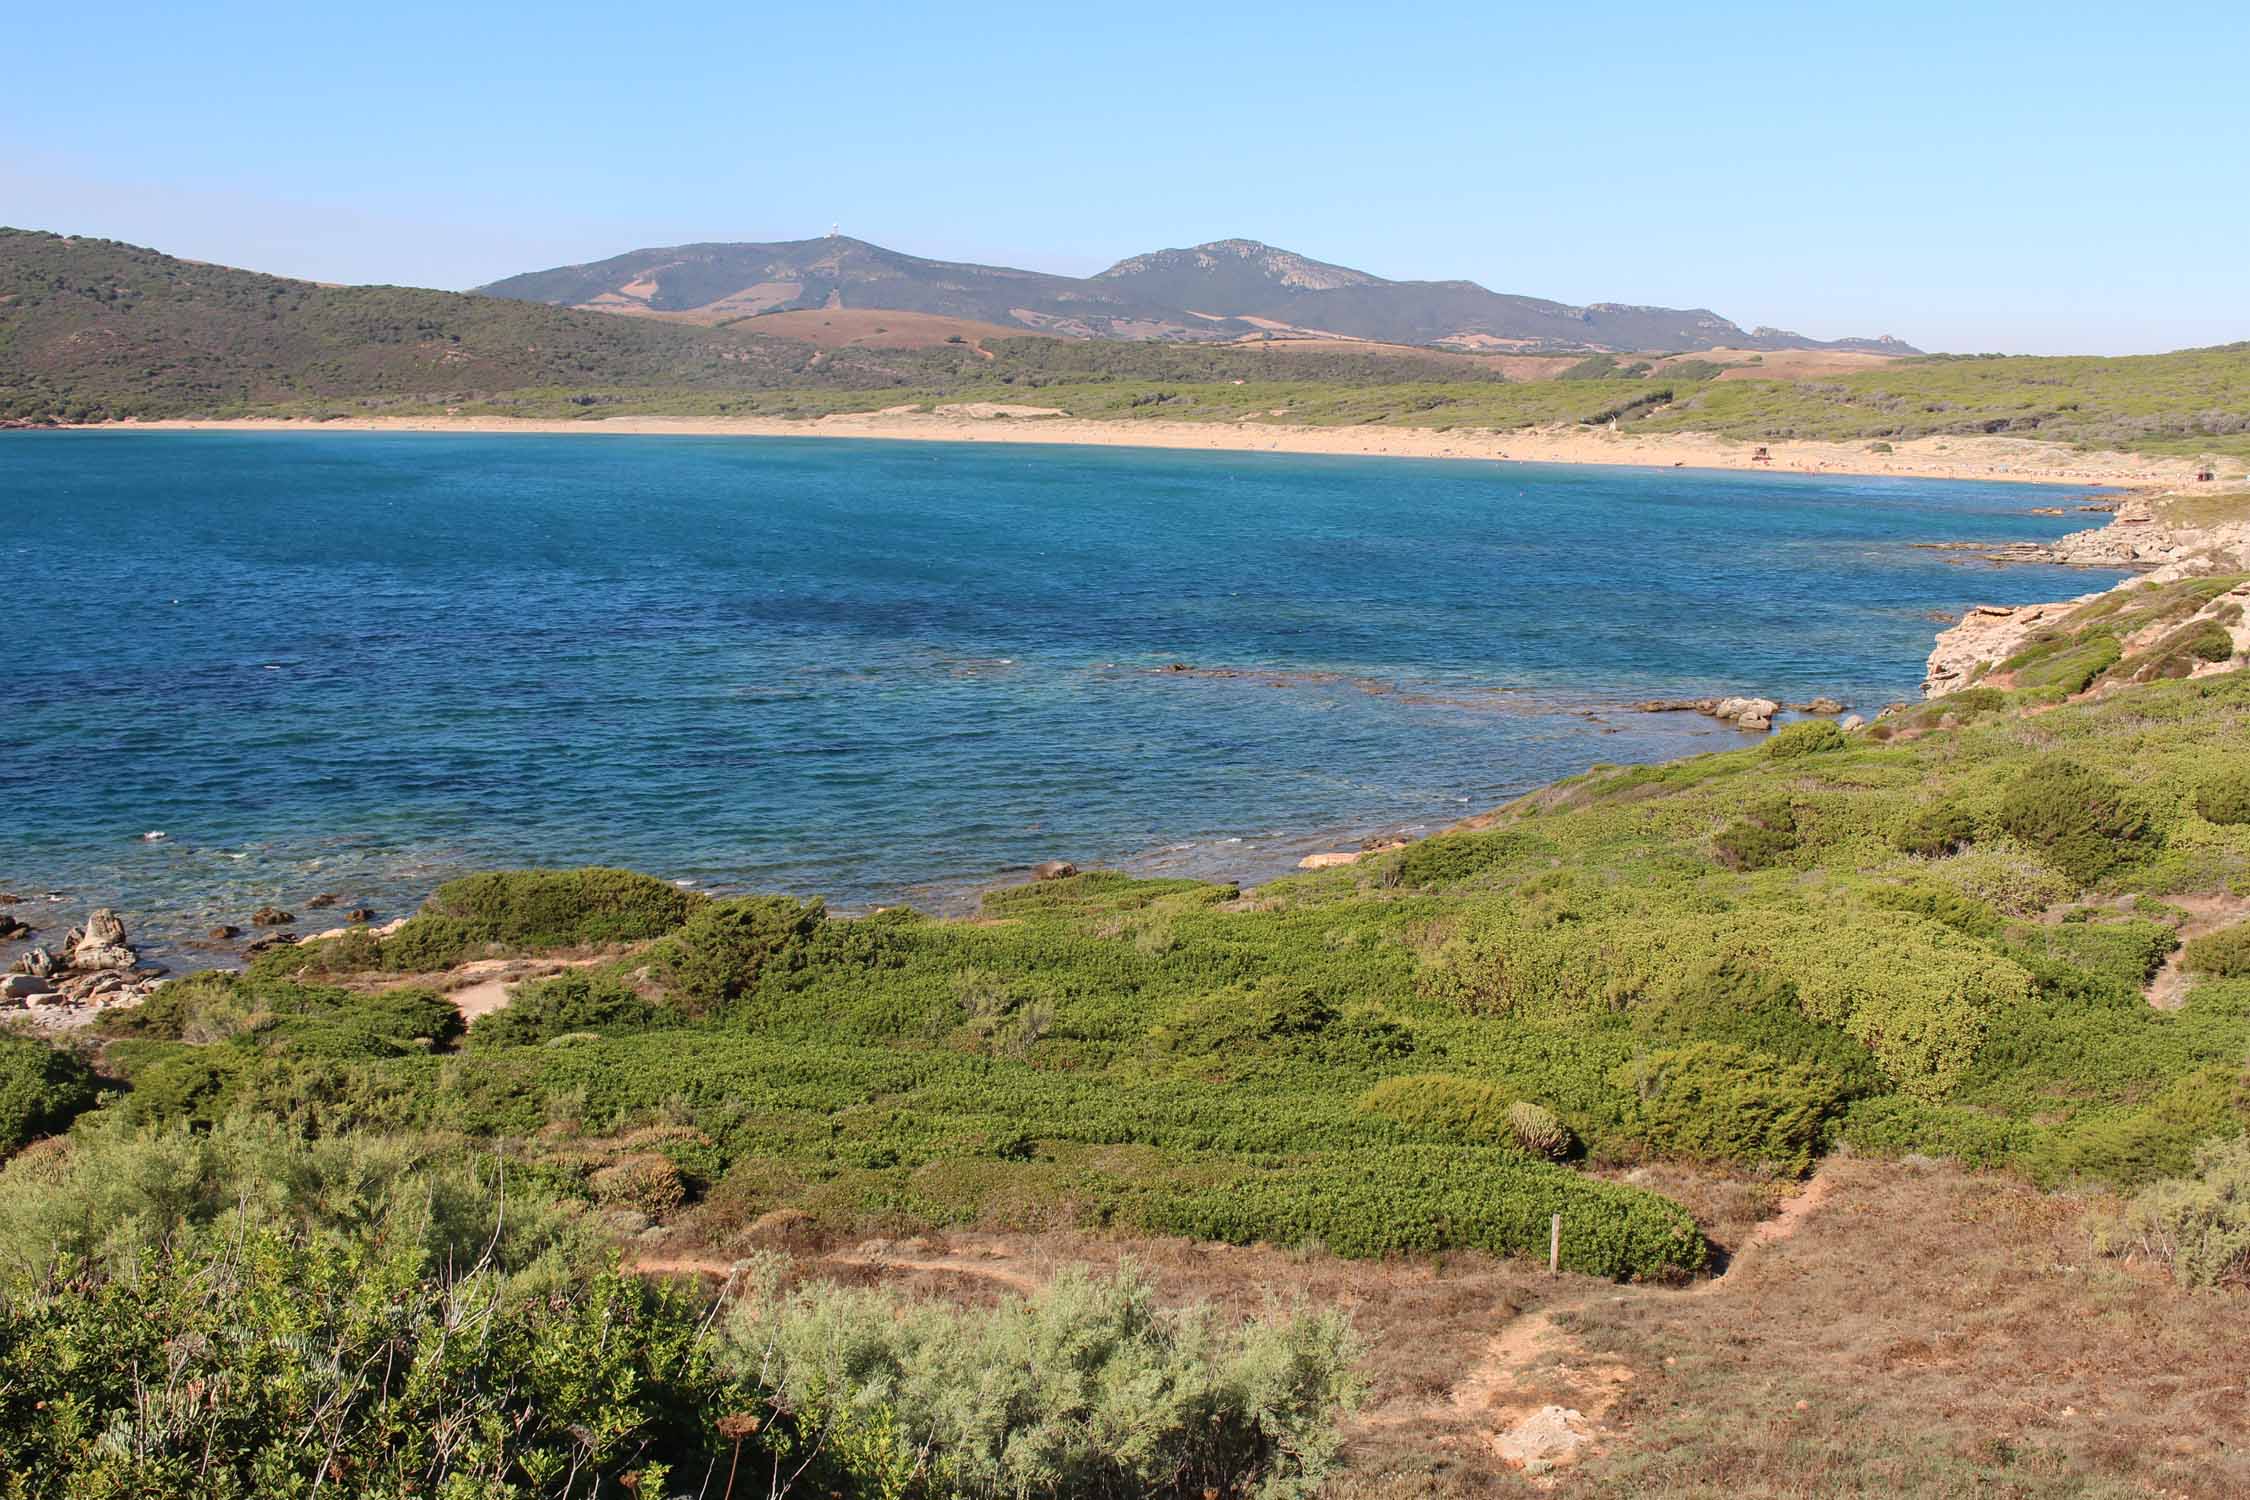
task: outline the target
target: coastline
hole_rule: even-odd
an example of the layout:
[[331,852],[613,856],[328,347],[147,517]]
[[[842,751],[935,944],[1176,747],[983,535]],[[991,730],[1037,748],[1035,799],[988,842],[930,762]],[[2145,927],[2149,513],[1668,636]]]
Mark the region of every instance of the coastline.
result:
[[[1354,862],[1363,854],[1451,828],[1478,826],[1476,813],[1463,822],[1440,816],[1368,830],[1286,831],[1270,829],[1253,836],[1208,839],[1147,849],[1109,865],[1139,874],[1223,879],[1228,872],[1219,866],[1238,866],[1245,842],[1259,846],[1257,862],[1269,867],[1258,883],[1301,868],[1324,868]],[[2159,577],[2169,575],[2193,554],[2198,565],[2212,542],[2243,542],[2242,523],[2197,517],[2176,518],[2165,510],[2165,498],[2136,497],[2124,502],[2105,525],[2064,537],[2041,547],[2044,556],[2018,559],[2093,566],[2159,568]],[[1981,605],[1966,616],[1974,632],[1957,627],[1940,633],[1932,661],[1932,678],[1938,678],[1938,658],[1959,633],[1979,635],[1975,641],[1958,641],[1953,650],[1969,649],[1980,658],[1995,659],[1989,634],[1994,626],[2028,624],[2062,605],[2025,605],[2007,609]],[[958,917],[974,912],[974,892],[1014,882],[1012,875],[980,880],[953,879],[928,882],[909,899],[932,897],[936,915]],[[168,423],[169,429],[217,427],[223,430],[288,428],[316,430],[334,423]],[[355,424],[371,430],[487,430],[487,424],[367,424]],[[2183,493],[2172,498],[2179,504],[2205,504],[2221,496],[2207,486],[2199,493]],[[164,955],[189,972],[205,966],[204,962],[176,949]],[[233,967],[241,958],[220,956],[218,943],[209,948],[211,967]],[[300,939],[318,936],[327,919],[297,924]],[[1954,680],[1943,686],[1925,683],[1925,697],[1941,697]],[[561,431],[585,431],[585,424],[535,424]],[[93,429],[111,431],[160,428],[158,424],[135,424],[135,428],[109,427]],[[503,424],[490,431],[529,431],[525,425]],[[731,432],[737,428],[729,424],[700,424]],[[136,924],[147,921],[148,913],[133,913]],[[850,435],[830,427],[825,435]],[[1634,711],[1619,703],[1609,711]],[[1602,462],[1621,463],[1626,460],[1613,456]],[[1677,754],[1695,754],[1695,749],[1684,747]],[[1743,744],[1762,737],[1745,734]]]
[[70,425],[50,430],[103,433],[166,431],[342,431],[394,433],[625,435],[629,436],[847,438],[902,441],[985,442],[1615,466],[2144,488],[2185,485],[2193,481],[2194,461],[2108,451],[2082,452],[2057,444],[2015,438],[1950,437],[1903,440],[1878,453],[1865,442],[1768,441],[1769,463],[1755,460],[1760,445],[1700,433],[1630,434],[1563,426],[1509,431],[1392,427],[1310,427],[1275,424],[1080,419],[1062,416],[929,413],[892,409],[808,419],[629,417],[593,419],[351,417],[327,420],[292,418],[170,419]]

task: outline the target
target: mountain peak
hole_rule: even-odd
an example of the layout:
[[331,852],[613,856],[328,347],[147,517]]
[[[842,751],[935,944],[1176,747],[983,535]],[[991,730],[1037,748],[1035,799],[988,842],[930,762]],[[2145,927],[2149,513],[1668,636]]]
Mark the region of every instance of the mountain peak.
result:
[[1298,290],[1323,291],[1346,287],[1386,285],[1384,279],[1354,269],[1322,262],[1248,238],[1225,238],[1185,248],[1167,249],[1129,258],[1098,274],[1095,281],[1184,275],[1234,279],[1244,269],[1258,280]]

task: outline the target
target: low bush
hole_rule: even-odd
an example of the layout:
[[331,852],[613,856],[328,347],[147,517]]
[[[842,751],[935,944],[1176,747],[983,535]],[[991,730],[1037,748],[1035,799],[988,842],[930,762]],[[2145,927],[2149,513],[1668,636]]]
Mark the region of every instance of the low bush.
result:
[[1569,1129],[1554,1112],[1530,1101],[1519,1101],[1508,1108],[1508,1123],[1517,1145],[1527,1153],[1551,1160],[1559,1160],[1569,1155],[1573,1146],[1573,1137]]
[[1968,811],[1951,803],[1941,802],[1916,811],[1892,839],[1899,852],[1926,858],[1940,858],[1954,853],[1974,842],[1977,832],[1976,819]]
[[2038,849],[2056,869],[2082,885],[2092,885],[2114,872],[2147,859],[2162,841],[2149,812],[2133,803],[2117,782],[2069,760],[2051,757],[2040,760],[2009,788],[1998,810],[1996,824],[2004,831]]
[[2133,680],[2143,682],[2187,677],[2202,665],[2230,660],[2234,652],[2231,633],[2216,621],[2204,620],[2184,625],[2162,639],[2131,664]]
[[1546,1254],[1552,1215],[1564,1216],[1562,1263],[1568,1270],[1620,1279],[1665,1279],[1701,1269],[1709,1248],[1690,1215],[1667,1198],[1491,1148],[1422,1146],[1367,1149],[1307,1162],[1256,1163],[1216,1176],[1216,1180],[1138,1199],[1123,1215],[1143,1229],[1231,1243],[1319,1244],[1355,1259],[1464,1246],[1500,1255]]
[[424,905],[423,915],[452,919],[476,939],[525,950],[645,940],[671,932],[708,899],[658,878],[622,870],[591,867],[565,870],[532,869],[481,873],[445,882]]
[[1715,858],[1726,868],[1749,872],[1769,868],[1785,861],[1801,847],[1794,810],[1788,800],[1776,798],[1754,805],[1740,818],[1723,828],[1713,841]]
[[2187,944],[2184,959],[2185,966],[2193,972],[2223,979],[2250,977],[2250,923],[2243,923],[2194,939]]
[[75,1053],[55,1047],[42,1038],[0,1033],[0,1158],[6,1158],[36,1137],[66,1129],[74,1117],[94,1104],[99,1089],[91,1067]]
[[2214,824],[2232,826],[2250,823],[2250,767],[2233,767],[2207,777],[2198,789],[2195,800],[2196,811],[2203,819]]
[[2033,645],[2001,664],[2000,670],[2012,673],[2019,688],[2039,690],[2046,697],[2063,697],[2083,692],[2121,659],[2124,650],[2112,626],[2091,627],[2074,636],[2059,636]]
[[1657,1154],[1703,1161],[1721,1161],[1801,1175],[1809,1166],[1829,1119],[1843,1101],[1846,1091],[1838,1079],[1811,1064],[1791,1063],[1728,1044],[1704,1042],[1655,1052],[1616,1069],[1609,1082],[1629,1095],[1623,1115],[1626,1128]]
[[676,932],[650,954],[650,969],[678,1002],[692,1012],[706,1012],[746,995],[769,970],[789,966],[826,920],[822,902],[803,903],[786,897],[748,897],[710,903],[695,911]]
[[1994,712],[2006,706],[2009,700],[2008,694],[1997,688],[1989,687],[1969,687],[1951,693],[1936,702],[1938,708],[1959,718],[1969,718],[1980,714]]
[[396,932],[380,940],[379,949],[382,967],[396,973],[435,973],[456,966],[487,942],[478,925],[456,917],[421,914],[410,919]]
[[1788,726],[1770,738],[1763,748],[1768,759],[1791,759],[1845,748],[1848,742],[1836,724],[1826,720],[1811,720]]
[[1444,1074],[1424,1074],[1385,1079],[1359,1098],[1358,1109],[1394,1121],[1414,1131],[1443,1140],[1482,1145],[1514,1145],[1519,1137],[1510,1118],[1511,1101],[1496,1088],[1476,1081]]
[[2131,1201],[2124,1213],[2118,1238],[2126,1245],[2150,1253],[2170,1264],[2177,1279],[2192,1286],[2250,1285],[2250,1137],[2237,1136],[2208,1143],[2199,1151],[2194,1176],[2152,1184]]
[[1464,881],[1524,851],[1533,841],[1518,833],[1506,831],[1480,834],[1443,834],[1415,842],[1391,856],[1382,868],[1381,880],[1386,886],[1412,888],[1445,886]]
[[1868,903],[1880,909],[1907,912],[1929,917],[1969,937],[1992,942],[2002,937],[2005,926],[1995,908],[1948,885],[1922,878],[1894,886],[1881,887],[1867,894]]
[[1335,1467],[1342,1419],[1358,1404],[1362,1388],[1351,1370],[1359,1349],[1343,1316],[1330,1311],[1234,1325],[1203,1306],[1160,1309],[1151,1282],[1131,1268],[1108,1280],[1068,1271],[1031,1297],[968,1310],[883,1289],[843,1289],[819,1283],[781,1294],[777,1269],[768,1266],[725,1328],[725,1343],[738,1380],[774,1383],[777,1399],[813,1428],[832,1422],[874,1437],[863,1467],[910,1478],[890,1495],[973,1500],[1192,1500],[1219,1494],[1285,1500],[1310,1494]]
[[532,1045],[570,1033],[615,1033],[650,1030],[680,1025],[684,1020],[675,1010],[650,1003],[617,976],[576,971],[516,987],[507,1005],[482,1017],[468,1031],[468,1046],[479,1049]]

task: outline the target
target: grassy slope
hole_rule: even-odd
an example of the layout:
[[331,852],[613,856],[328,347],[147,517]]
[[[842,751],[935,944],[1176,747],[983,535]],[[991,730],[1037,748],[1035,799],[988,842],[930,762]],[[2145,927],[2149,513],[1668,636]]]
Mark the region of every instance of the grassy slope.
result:
[[120,243],[0,230],[0,418],[228,415],[319,400],[416,398],[442,404],[487,391],[580,384],[717,392],[846,383],[865,390],[903,377],[900,361],[859,350],[814,355],[802,344],[732,333],[562,311],[524,303],[399,287],[333,287],[188,262]]

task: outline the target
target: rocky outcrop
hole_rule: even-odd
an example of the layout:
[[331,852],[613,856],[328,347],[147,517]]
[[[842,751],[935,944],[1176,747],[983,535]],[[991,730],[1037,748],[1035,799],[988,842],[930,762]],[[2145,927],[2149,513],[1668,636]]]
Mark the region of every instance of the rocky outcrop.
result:
[[251,916],[252,924],[263,927],[274,927],[287,925],[295,920],[293,914],[269,904],[258,908]]
[[123,923],[111,908],[99,908],[92,913],[83,932],[75,929],[66,947],[69,966],[80,971],[129,970],[138,964],[139,955],[129,944]]
[[[2108,525],[2068,535],[2039,549],[2035,561],[2150,570],[2115,587],[2126,588],[2243,569],[2250,560],[2250,519],[2199,526],[2163,522],[2145,499],[2124,502]],[[1982,674],[2020,652],[2037,634],[2072,611],[2103,597],[2101,590],[2058,602],[2017,606],[1979,605],[1937,637],[1926,667],[1923,696],[1933,700],[1973,684]]]
[[43,947],[33,947],[18,957],[10,967],[11,973],[43,978],[50,976],[60,967],[51,952]]
[[1037,881],[1049,881],[1075,876],[1078,872],[1077,867],[1068,861],[1054,860],[1040,863],[1033,866],[1030,872],[1033,879]]
[[2042,627],[2101,595],[2099,590],[2064,602],[2021,606],[1980,605],[1971,610],[1958,625],[1939,633],[1926,666],[1923,697],[1936,699],[1971,683],[1981,666],[1997,665],[2018,653]]

